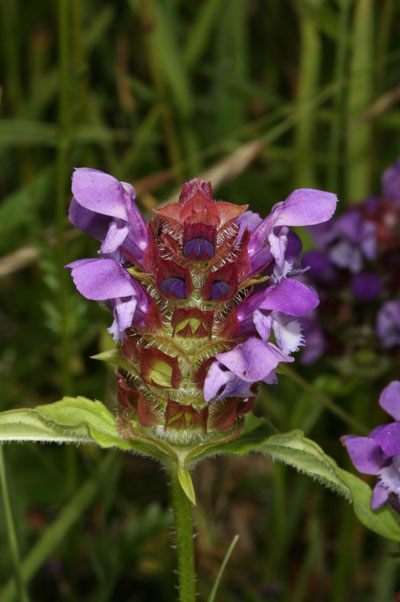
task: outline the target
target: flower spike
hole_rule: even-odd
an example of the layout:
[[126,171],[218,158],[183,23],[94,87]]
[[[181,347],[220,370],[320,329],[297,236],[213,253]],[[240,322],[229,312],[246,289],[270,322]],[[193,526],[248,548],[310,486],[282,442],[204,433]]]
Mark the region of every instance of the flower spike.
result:
[[97,170],[81,169],[74,172],[70,217],[74,224],[101,241],[100,258],[81,260],[68,265],[77,288],[87,298],[103,302],[113,310],[115,320],[111,330],[116,340],[121,340],[122,365],[118,373],[118,401],[122,412],[121,425],[131,420],[161,436],[178,441],[189,441],[191,437],[204,437],[216,430],[225,431],[241,424],[243,417],[252,408],[259,380],[272,384],[277,382],[275,371],[279,364],[294,361],[292,354],[304,342],[297,318],[306,314],[318,305],[318,297],[312,289],[296,279],[295,263],[301,250],[301,241],[288,226],[320,223],[332,216],[337,198],[329,193],[310,190],[295,191],[286,201],[275,206],[269,216],[263,220],[256,214],[246,211],[247,207],[214,200],[211,183],[197,178],[183,184],[179,200],[154,211],[155,217],[146,225],[134,202],[133,187]]

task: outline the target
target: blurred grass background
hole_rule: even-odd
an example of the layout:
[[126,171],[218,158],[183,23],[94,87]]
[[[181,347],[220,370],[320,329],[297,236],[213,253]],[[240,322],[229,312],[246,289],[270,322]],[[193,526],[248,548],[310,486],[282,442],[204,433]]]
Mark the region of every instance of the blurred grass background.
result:
[[[112,408],[116,404],[113,374],[88,357],[110,345],[105,333],[111,314],[77,295],[63,266],[70,261],[96,254],[97,243],[73,229],[66,220],[72,167],[90,165],[136,186],[139,207],[147,214],[161,202],[175,197],[183,181],[197,175],[212,179],[217,198],[250,206],[263,215],[296,187],[315,187],[338,192],[342,208],[380,190],[380,172],[400,155],[400,5],[392,0],[89,0],[44,0],[40,3],[0,0],[1,27],[0,208],[0,369],[2,410],[54,401],[67,393],[102,399]],[[150,461],[125,455],[26,444],[5,447],[6,467],[22,565],[32,601],[169,601],[175,599],[174,551],[170,545],[171,520],[164,473]],[[389,602],[400,586],[396,547],[362,529],[345,503],[295,472],[256,456],[242,459],[216,459],[199,466],[194,476],[199,499],[195,514],[199,599],[205,601],[233,535],[240,536],[216,597],[222,602],[249,601],[304,602],[319,599],[334,602]],[[386,379],[366,380],[364,373],[340,374],[322,362],[306,371],[297,365],[295,374],[280,376],[280,386],[264,389],[256,411],[271,417],[280,429],[302,428],[343,464],[347,462],[337,437],[356,430],[339,415],[345,411],[368,429],[376,423],[376,399]],[[0,600],[16,600],[3,513],[0,520]]]

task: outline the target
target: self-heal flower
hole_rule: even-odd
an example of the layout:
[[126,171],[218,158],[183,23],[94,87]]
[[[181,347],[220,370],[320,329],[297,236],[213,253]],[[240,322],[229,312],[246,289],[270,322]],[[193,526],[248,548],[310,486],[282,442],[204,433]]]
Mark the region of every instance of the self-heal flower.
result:
[[155,216],[146,224],[134,202],[135,195],[132,187],[98,171],[81,169],[74,172],[72,188],[74,196],[70,211],[71,221],[81,229],[101,241],[100,258],[79,260],[68,265],[77,288],[86,298],[103,302],[113,310],[114,322],[110,330],[120,345],[120,360],[118,374],[118,400],[125,417],[127,411],[141,427],[152,428],[155,433],[182,441],[215,430],[230,430],[252,406],[260,380],[270,384],[277,382],[275,371],[280,362],[293,362],[292,353],[304,344],[300,324],[295,320],[317,307],[318,297],[315,291],[296,279],[301,242],[288,226],[320,223],[332,217],[337,200],[334,194],[308,189],[295,191],[286,200],[274,206],[270,215],[264,219],[240,206],[213,199],[211,184],[196,178],[184,184],[179,200],[154,211]]
[[393,381],[383,390],[379,399],[379,403],[384,410],[396,420],[394,422],[376,427],[366,438],[352,435],[342,437],[342,442],[346,447],[354,465],[361,473],[378,476],[378,480],[373,491],[371,505],[373,509],[377,509],[388,501],[399,511],[400,505],[400,381]]

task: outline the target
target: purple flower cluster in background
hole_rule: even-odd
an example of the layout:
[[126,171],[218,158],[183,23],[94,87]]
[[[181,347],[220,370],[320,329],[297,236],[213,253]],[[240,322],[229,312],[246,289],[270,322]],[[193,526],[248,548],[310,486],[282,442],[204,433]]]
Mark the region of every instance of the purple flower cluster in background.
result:
[[310,364],[324,353],[345,354],[349,331],[367,333],[375,339],[375,345],[383,349],[396,351],[400,344],[400,158],[396,164],[385,171],[382,177],[382,193],[380,197],[370,197],[363,202],[346,210],[342,215],[327,222],[310,228],[316,248],[303,257],[303,266],[309,266],[303,280],[314,286],[319,294],[321,302],[319,309],[301,320],[307,347],[302,357],[303,364]]
[[379,404],[396,421],[379,426],[372,430],[368,437],[349,435],[342,437],[342,442],[346,447],[354,465],[361,473],[378,476],[378,480],[373,491],[371,502],[372,509],[376,509],[389,501],[396,510],[400,512],[400,381],[393,381],[383,390],[379,399]]

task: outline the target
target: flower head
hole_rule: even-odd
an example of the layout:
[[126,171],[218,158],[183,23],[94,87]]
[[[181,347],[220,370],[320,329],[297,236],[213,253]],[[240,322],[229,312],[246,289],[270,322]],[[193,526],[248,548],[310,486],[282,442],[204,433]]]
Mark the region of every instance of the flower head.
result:
[[308,189],[294,191],[284,202],[278,203],[264,220],[240,206],[213,199],[211,184],[196,178],[184,184],[178,201],[153,211],[156,215],[146,224],[134,202],[135,194],[131,186],[95,170],[75,170],[72,187],[74,196],[69,215],[75,225],[101,241],[100,258],[79,260],[69,264],[76,287],[86,298],[104,302],[113,311],[114,321],[110,331],[121,346],[124,362],[118,373],[119,400],[121,407],[133,412],[141,426],[159,428],[168,433],[231,429],[238,417],[250,410],[260,381],[277,383],[275,370],[280,362],[294,362],[292,355],[304,341],[297,318],[306,314],[318,305],[318,297],[314,290],[296,279],[301,243],[289,226],[321,223],[332,216],[337,200],[334,194]]
[[361,473],[379,476],[373,492],[371,503],[372,508],[377,509],[388,500],[398,511],[400,507],[400,381],[392,381],[382,392],[378,402],[384,410],[396,420],[394,422],[376,427],[367,437],[348,435],[341,438],[355,466]]

